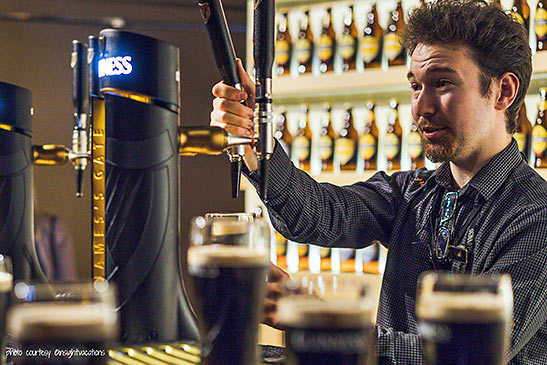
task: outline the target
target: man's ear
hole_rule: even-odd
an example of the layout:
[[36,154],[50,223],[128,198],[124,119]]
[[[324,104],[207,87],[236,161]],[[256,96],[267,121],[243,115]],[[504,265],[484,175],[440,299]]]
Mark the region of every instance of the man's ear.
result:
[[515,74],[510,72],[506,72],[501,76],[497,79],[498,91],[497,96],[495,101],[495,105],[496,109],[501,110],[505,110],[511,106],[518,93],[520,83],[519,80]]

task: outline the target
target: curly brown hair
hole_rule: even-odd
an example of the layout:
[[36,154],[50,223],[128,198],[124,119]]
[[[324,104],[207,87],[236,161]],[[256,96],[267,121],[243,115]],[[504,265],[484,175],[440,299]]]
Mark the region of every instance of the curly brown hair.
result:
[[498,78],[506,72],[512,72],[519,80],[519,87],[516,98],[506,112],[506,131],[511,134],[516,130],[516,118],[527,91],[532,71],[531,52],[528,42],[527,32],[523,26],[502,10],[483,1],[473,0],[439,0],[430,3],[426,3],[412,11],[408,19],[408,23],[402,37],[402,44],[411,54],[419,43],[432,44],[445,43],[464,44],[469,48],[471,58],[480,69],[480,92],[484,97],[488,97],[491,91],[490,87],[493,80]]

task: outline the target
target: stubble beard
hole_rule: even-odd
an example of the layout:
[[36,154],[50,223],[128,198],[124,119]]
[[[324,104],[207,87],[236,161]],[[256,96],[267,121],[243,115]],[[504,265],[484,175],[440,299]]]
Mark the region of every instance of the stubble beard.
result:
[[425,156],[431,161],[435,163],[448,161],[452,158],[455,153],[457,148],[457,144],[452,137],[452,136],[437,138],[433,141],[427,140],[422,135],[422,144],[424,151]]

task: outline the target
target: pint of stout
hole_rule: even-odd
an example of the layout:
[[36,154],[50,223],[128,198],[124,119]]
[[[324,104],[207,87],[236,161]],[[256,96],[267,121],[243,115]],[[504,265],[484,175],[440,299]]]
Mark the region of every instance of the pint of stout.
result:
[[[360,286],[353,286],[354,290],[352,294],[345,292],[322,294],[324,287],[328,291],[328,286],[316,285],[316,289],[302,293],[301,290],[280,300],[278,312],[279,321],[285,330],[285,339],[288,362],[300,365],[375,364],[374,351],[375,342],[372,336],[371,307],[370,299],[366,297],[367,293]],[[341,280],[345,278],[331,277],[327,280]],[[333,290],[339,284],[335,283]]]
[[422,339],[425,360],[427,364],[487,364],[500,365],[505,363],[504,357],[508,348],[513,302],[510,276],[506,275],[495,277],[428,273],[421,277],[417,302],[418,329]]
[[13,340],[13,345],[8,361],[14,364],[75,364],[79,365],[90,364],[106,364],[108,359],[108,349],[117,338],[118,327],[117,316],[113,307],[102,301],[90,300],[83,298],[73,290],[59,292],[54,285],[50,287],[50,300],[43,300],[39,297],[48,288],[42,287],[37,289],[33,286],[25,284],[27,288],[22,288],[19,283],[14,289],[16,295],[24,293],[28,301],[14,304],[9,311],[7,328]]
[[3,364],[5,363],[6,337],[6,316],[10,301],[10,295],[12,287],[12,281],[13,281],[11,273],[0,270],[0,348],[1,354],[0,359],[0,363]]
[[266,282],[269,265],[269,230],[266,223],[261,221],[207,221],[200,217],[195,219],[191,232],[191,246],[188,252],[188,267],[192,278],[201,337],[203,364],[232,364],[251,365],[257,363],[258,323],[262,313]]

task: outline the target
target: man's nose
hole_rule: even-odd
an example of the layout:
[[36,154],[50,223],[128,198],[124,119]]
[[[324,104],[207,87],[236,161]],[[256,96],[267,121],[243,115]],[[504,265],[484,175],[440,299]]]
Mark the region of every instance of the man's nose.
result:
[[436,110],[436,102],[435,98],[433,94],[429,89],[423,88],[418,95],[413,98],[412,106],[413,106],[415,118],[423,117],[429,120],[431,116],[435,114]]

